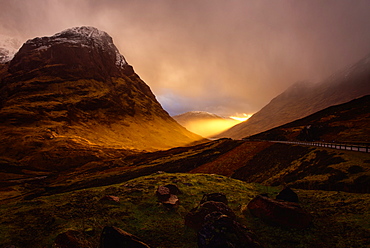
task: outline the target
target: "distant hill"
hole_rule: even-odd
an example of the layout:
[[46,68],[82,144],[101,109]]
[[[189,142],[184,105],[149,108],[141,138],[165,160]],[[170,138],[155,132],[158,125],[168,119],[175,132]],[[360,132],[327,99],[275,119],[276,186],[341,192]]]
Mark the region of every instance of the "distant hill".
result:
[[241,123],[218,135],[218,137],[226,137],[238,139],[250,136],[270,129],[306,116],[333,105],[344,103],[359,97],[370,94],[370,55],[351,66],[333,75],[326,80],[318,84],[312,84],[304,82],[300,82],[293,85],[284,92],[275,98],[268,104],[246,121]]
[[178,115],[172,117],[180,124],[190,131],[200,135],[204,137],[211,137],[241,122],[230,118],[221,117],[217,115],[208,112],[202,111],[191,111]]
[[343,104],[332,106],[303,118],[261,133],[251,136],[250,139],[273,140],[290,140],[313,141],[324,141],[347,142],[353,142],[351,143],[361,142],[365,143],[370,141],[370,95],[368,95]]

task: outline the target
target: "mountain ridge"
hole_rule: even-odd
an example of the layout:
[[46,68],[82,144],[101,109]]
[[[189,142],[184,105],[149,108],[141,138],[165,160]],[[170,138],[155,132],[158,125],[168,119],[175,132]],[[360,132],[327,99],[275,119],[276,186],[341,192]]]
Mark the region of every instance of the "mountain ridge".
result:
[[[171,118],[156,99],[149,86],[141,80],[117,49],[109,35],[92,27],[80,27],[66,30],[50,37],[36,38],[26,42],[11,61],[0,66],[0,126],[2,142],[0,149],[2,154],[16,154],[15,159],[30,163],[39,159],[40,154],[59,160],[58,155],[63,157],[63,149],[58,149],[62,146],[71,151],[76,147],[102,146],[108,148],[114,148],[132,150],[155,150],[188,145],[203,138],[188,131]],[[44,157],[38,166],[45,169],[51,165]],[[78,166],[78,152],[75,161],[70,166]],[[53,150],[47,147],[60,147]]]
[[320,83],[309,86],[305,83],[297,83],[292,85],[285,91],[273,99],[259,111],[246,121],[241,123],[218,135],[218,137],[225,137],[238,139],[247,137],[273,128],[306,116],[330,106],[346,102],[358,97],[370,94],[370,62],[370,55],[368,55],[356,63],[344,69],[333,74],[328,78]]

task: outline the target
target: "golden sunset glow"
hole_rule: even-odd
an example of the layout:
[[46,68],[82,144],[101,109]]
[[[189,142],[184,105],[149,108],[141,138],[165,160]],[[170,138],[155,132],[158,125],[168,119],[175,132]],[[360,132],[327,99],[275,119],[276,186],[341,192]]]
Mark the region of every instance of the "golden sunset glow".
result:
[[245,121],[250,118],[253,114],[244,114],[246,113],[242,114],[242,116],[230,116],[230,118],[241,122]]
[[194,133],[198,134],[206,138],[209,138],[228,129],[237,124],[241,122],[237,120],[228,119],[224,119],[222,120],[212,120],[194,121],[187,123],[186,128],[190,131]]

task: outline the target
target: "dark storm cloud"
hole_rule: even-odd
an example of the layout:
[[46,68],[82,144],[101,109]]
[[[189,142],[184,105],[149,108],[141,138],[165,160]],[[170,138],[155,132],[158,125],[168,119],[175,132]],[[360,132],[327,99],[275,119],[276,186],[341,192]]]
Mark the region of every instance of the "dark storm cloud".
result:
[[0,0],[1,8],[0,21],[0,32],[9,35],[19,36],[25,39],[37,36],[50,35],[72,26],[91,25],[108,32],[113,38],[119,49],[140,76],[152,89],[166,110],[173,114],[191,110],[203,110],[224,115],[255,112],[294,82],[304,80],[319,81],[340,69],[358,60],[370,52],[370,2],[366,0],[351,1],[347,0],[313,0],[300,1],[290,0],[274,1],[262,0],[196,1],[192,0],[182,1],[166,0],[148,1],[140,0],[130,1],[112,0],[104,1],[82,0],[78,1],[66,0],[62,1],[52,0],[5,1]]

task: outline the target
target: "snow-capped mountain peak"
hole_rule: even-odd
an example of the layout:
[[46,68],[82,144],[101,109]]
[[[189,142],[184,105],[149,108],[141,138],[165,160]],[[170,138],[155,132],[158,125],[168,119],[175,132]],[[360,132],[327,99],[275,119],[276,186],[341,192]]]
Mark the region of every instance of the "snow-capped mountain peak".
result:
[[9,36],[3,35],[0,34],[0,63],[5,63],[9,61],[13,58],[15,54],[19,49],[21,45],[21,42],[17,39]]
[[54,35],[50,37],[40,37],[33,39],[27,41],[26,44],[35,47],[39,50],[45,50],[54,45],[65,43],[67,43],[71,46],[80,47],[78,46],[86,47],[93,46],[98,48],[104,51],[113,51],[115,54],[115,63],[117,67],[124,68],[127,64],[127,63],[123,55],[120,54],[116,46],[114,45],[112,37],[105,32],[98,29],[94,27],[84,26],[79,27],[75,27],[67,29]]
[[70,28],[48,37],[39,37],[26,41],[8,65],[11,72],[17,72],[24,71],[23,75],[30,74],[29,76],[39,70],[48,71],[50,74],[53,70],[53,75],[58,75],[62,78],[67,79],[85,78],[106,79],[113,77],[120,77],[123,75],[129,76],[134,74],[134,70],[126,61],[123,55],[120,54],[116,46],[114,45],[112,37],[105,32],[93,27],[82,27]]

